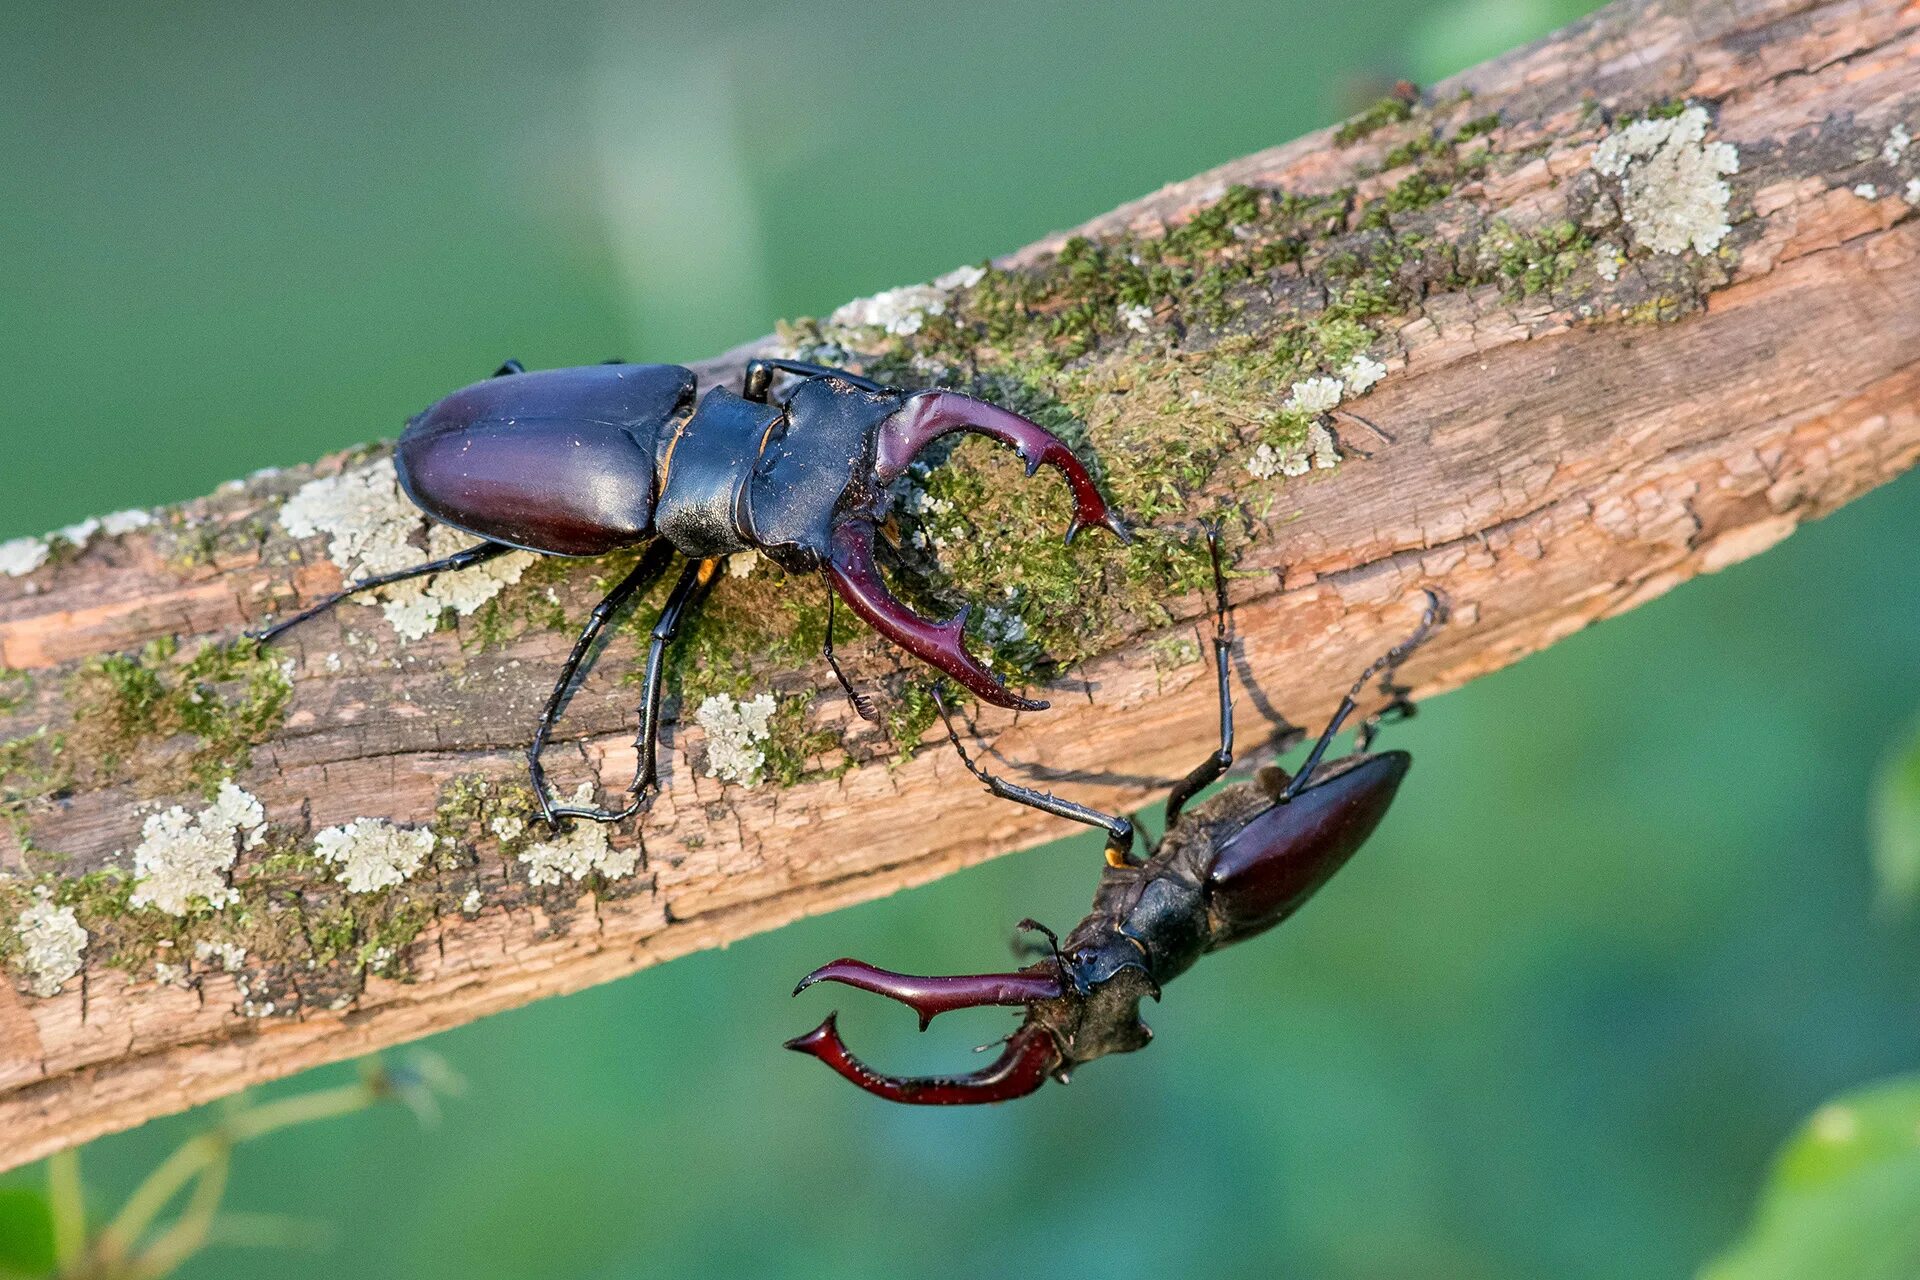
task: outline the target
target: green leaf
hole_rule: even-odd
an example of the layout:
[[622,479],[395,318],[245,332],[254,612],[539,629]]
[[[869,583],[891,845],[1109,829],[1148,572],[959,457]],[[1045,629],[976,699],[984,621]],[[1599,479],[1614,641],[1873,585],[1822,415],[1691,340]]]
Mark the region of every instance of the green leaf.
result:
[[23,1186],[0,1187],[0,1276],[41,1276],[52,1272],[55,1266],[52,1216],[46,1196],[38,1188]]
[[1871,819],[1872,857],[1881,898],[1888,905],[1907,908],[1920,898],[1920,728],[1881,768],[1875,782]]
[[1805,1280],[1809,1277],[1833,1277],[1848,1280],[1909,1280],[1920,1273],[1920,1075],[1869,1086],[1821,1106],[1779,1153],[1745,1238],[1702,1271],[1700,1280]]

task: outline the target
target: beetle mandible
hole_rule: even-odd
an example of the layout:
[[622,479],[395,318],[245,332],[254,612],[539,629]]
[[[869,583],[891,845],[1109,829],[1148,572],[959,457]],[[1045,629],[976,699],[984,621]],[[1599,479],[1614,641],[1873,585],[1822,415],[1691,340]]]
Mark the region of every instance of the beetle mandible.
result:
[[[510,360],[491,378],[453,393],[407,422],[393,458],[402,489],[430,517],[484,540],[448,557],[354,582],[313,606],[252,635],[265,642],[355,594],[413,578],[468,567],[513,549],[584,558],[646,543],[636,567],[595,606],[545,707],[526,755],[533,788],[550,825],[570,816],[613,823],[644,809],[657,786],[656,755],[665,653],[678,628],[706,597],[727,554],[756,549],[793,574],[823,573],[830,587],[828,633],[823,656],[862,716],[873,712],[843,674],[831,649],[832,605],[837,594],[882,635],[991,703],[1022,710],[1048,705],[1013,694],[967,653],[962,640],[967,610],[939,624],[916,615],[888,592],[874,559],[873,536],[889,511],[888,487],[931,442],[954,432],[978,433],[1016,448],[1031,475],[1044,463],[1065,475],[1075,504],[1068,541],[1085,525],[1104,525],[1124,541],[1129,536],[1081,462],[1062,441],[1025,416],[947,389],[906,392],[837,368],[770,358],[749,361],[740,394],[718,386],[699,396],[695,372],[677,365],[607,364],[530,372]],[[638,760],[629,803],[617,811],[554,805],[539,760],[573,678],[609,619],[625,601],[659,581],[677,553],[688,561],[652,628],[639,715]],[[769,399],[777,372],[798,379],[784,399]]]
[[[1406,751],[1370,752],[1379,725],[1414,713],[1407,689],[1393,682],[1397,669],[1445,616],[1442,600],[1430,590],[1419,628],[1360,674],[1294,776],[1270,764],[1187,812],[1187,802],[1226,771],[1233,761],[1233,712],[1229,668],[1233,632],[1215,524],[1207,527],[1215,584],[1215,652],[1221,745],[1169,792],[1164,834],[1148,859],[1135,858],[1133,822],[996,778],[969,757],[945,708],[949,737],[969,771],[998,796],[1107,831],[1106,864],[1090,912],[1063,941],[1029,919],[1019,927],[1042,932],[1052,945],[1048,956],[1018,972],[930,977],[894,973],[849,958],[835,961],[803,977],[794,994],[825,980],[886,996],[914,1008],[923,1030],[940,1012],[988,1005],[1025,1006],[1026,1016],[994,1063],[959,1076],[899,1077],[880,1073],[853,1055],[839,1035],[834,1014],[786,1047],[818,1058],[858,1087],[890,1101],[927,1105],[989,1103],[1020,1097],[1098,1057],[1144,1048],[1152,1034],[1139,1017],[1139,1004],[1207,954],[1265,931],[1292,915],[1356,852],[1382,819],[1411,763]],[[1375,677],[1389,702],[1362,723],[1351,755],[1324,762],[1331,743]]]

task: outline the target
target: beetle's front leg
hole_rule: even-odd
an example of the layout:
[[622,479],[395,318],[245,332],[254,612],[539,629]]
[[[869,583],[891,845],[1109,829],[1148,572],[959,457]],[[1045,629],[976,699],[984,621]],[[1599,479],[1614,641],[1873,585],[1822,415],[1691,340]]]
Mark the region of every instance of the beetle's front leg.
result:
[[636,742],[637,760],[635,777],[628,790],[635,797],[621,813],[627,815],[649,808],[657,787],[657,744],[664,679],[664,662],[667,650],[684,619],[698,609],[716,583],[722,560],[710,557],[688,565],[668,597],[652,629],[644,677],[644,689]]

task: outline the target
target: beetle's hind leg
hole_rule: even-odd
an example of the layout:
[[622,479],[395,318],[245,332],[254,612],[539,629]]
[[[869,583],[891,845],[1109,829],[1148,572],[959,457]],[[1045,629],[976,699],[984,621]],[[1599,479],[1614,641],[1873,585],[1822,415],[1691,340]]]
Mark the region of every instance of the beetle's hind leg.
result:
[[1396,671],[1447,617],[1447,606],[1443,598],[1432,589],[1425,589],[1426,605],[1421,621],[1413,633],[1368,666],[1355,681],[1281,797],[1282,802],[1290,800],[1304,790],[1340,728],[1355,709],[1369,682],[1379,677],[1381,691],[1390,698],[1388,705],[1365,721],[1356,736],[1355,751],[1365,752],[1382,723],[1409,717],[1415,712],[1409,689],[1394,682]]
[[1219,778],[1232,765],[1234,734],[1230,671],[1230,656],[1233,639],[1232,618],[1220,548],[1221,522],[1207,521],[1203,526],[1208,543],[1215,589],[1213,645],[1216,665],[1220,726],[1220,744],[1216,751],[1176,784],[1169,794],[1165,814],[1165,827],[1171,830],[1185,806],[1196,794]]
[[531,784],[549,826],[556,826],[561,816],[579,816],[610,822],[624,816],[595,809],[557,808],[551,803],[540,758],[546,742],[559,717],[569,686],[607,622],[629,598],[651,586],[662,576],[674,555],[671,545],[661,540],[650,544],[634,568],[594,607],[560,674],[543,712],[527,754]]
[[485,561],[513,549],[502,543],[484,542],[441,559],[356,581],[307,609],[264,629],[247,632],[248,637],[267,644],[287,630],[328,610],[356,594],[435,573],[457,571]]

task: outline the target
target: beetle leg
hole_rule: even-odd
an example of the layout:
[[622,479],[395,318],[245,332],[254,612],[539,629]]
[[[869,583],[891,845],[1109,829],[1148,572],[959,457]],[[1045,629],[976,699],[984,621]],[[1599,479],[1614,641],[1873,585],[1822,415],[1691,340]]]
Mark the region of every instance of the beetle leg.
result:
[[502,543],[484,542],[441,559],[356,581],[305,610],[263,629],[245,633],[253,639],[266,644],[294,626],[330,609],[347,599],[359,593],[434,573],[458,571],[513,549]]
[[649,588],[663,574],[674,554],[671,545],[662,540],[650,544],[632,570],[594,607],[562,670],[541,716],[527,754],[532,787],[549,827],[557,827],[560,816],[581,816],[603,821],[617,820],[618,815],[604,814],[598,809],[557,808],[551,803],[540,758],[547,740],[559,718],[569,688],[593,644],[614,613],[632,596]]
[[1070,543],[1081,528],[1096,524],[1107,527],[1124,542],[1131,540],[1125,525],[1108,508],[1091,475],[1067,445],[1039,424],[999,406],[953,391],[926,391],[909,396],[902,407],[883,422],[876,443],[876,474],[883,485],[903,474],[911,460],[932,441],[954,432],[973,432],[1014,447],[1026,464],[1028,476],[1044,464],[1058,468],[1066,478],[1074,498],[1075,514],[1066,536]]
[[1169,795],[1165,812],[1165,829],[1172,829],[1185,805],[1199,792],[1219,778],[1233,763],[1234,726],[1229,662],[1232,642],[1231,616],[1219,543],[1222,527],[1218,521],[1209,521],[1203,526],[1208,543],[1215,588],[1215,631],[1213,642],[1217,675],[1220,721],[1220,747],[1174,786]]
[[833,645],[837,593],[832,590],[829,584],[825,638],[823,644],[822,654],[834,675],[859,716],[872,723],[879,723],[879,717],[870,699],[856,690],[838,662]]
[[873,556],[874,525],[864,519],[848,519],[833,527],[828,558],[823,567],[837,593],[867,622],[894,643],[957,680],[976,695],[993,704],[1023,710],[1043,710],[1049,703],[1016,696],[966,652],[963,642],[966,608],[944,623],[933,623],[911,611],[888,591]]
[[985,770],[974,762],[962,743],[944,699],[937,688],[932,692],[936,706],[945,724],[950,741],[967,769],[995,795],[1044,812],[1107,831],[1106,860],[1111,867],[1133,865],[1134,824],[1125,817],[1110,814],[1036,790],[1009,783]]
[[1396,670],[1431,634],[1434,628],[1445,619],[1447,608],[1441,596],[1431,589],[1425,589],[1426,605],[1421,621],[1413,633],[1368,666],[1353,684],[1280,799],[1283,803],[1293,799],[1310,784],[1314,772],[1345,721],[1353,712],[1368,683],[1377,675],[1381,678],[1383,690],[1388,691],[1393,700],[1386,709],[1363,726],[1356,749],[1364,751],[1369,744],[1382,717],[1397,711],[1393,718],[1403,718],[1411,714],[1413,705],[1402,688],[1391,683]]
[[634,798],[620,813],[621,818],[650,807],[657,784],[657,745],[666,652],[686,616],[698,609],[718,579],[722,561],[715,557],[690,563],[670,593],[652,629],[643,681],[643,697],[636,740],[637,760],[635,776],[628,789]]
[[973,1007],[1027,1005],[1064,995],[1065,987],[1057,972],[1049,973],[1035,969],[1011,973],[927,977],[903,974],[881,969],[856,960],[842,958],[806,974],[794,988],[795,996],[817,982],[836,982],[892,999],[916,1010],[923,1031],[935,1016],[948,1011]]
[[1042,1027],[1027,1023],[1009,1037],[1004,1050],[992,1064],[975,1072],[957,1076],[901,1077],[880,1074],[852,1055],[838,1033],[835,1015],[831,1014],[815,1030],[785,1043],[787,1048],[816,1057],[853,1084],[888,1101],[925,1105],[947,1105],[992,1103],[1022,1097],[1035,1091],[1062,1065],[1063,1056],[1052,1035]]

